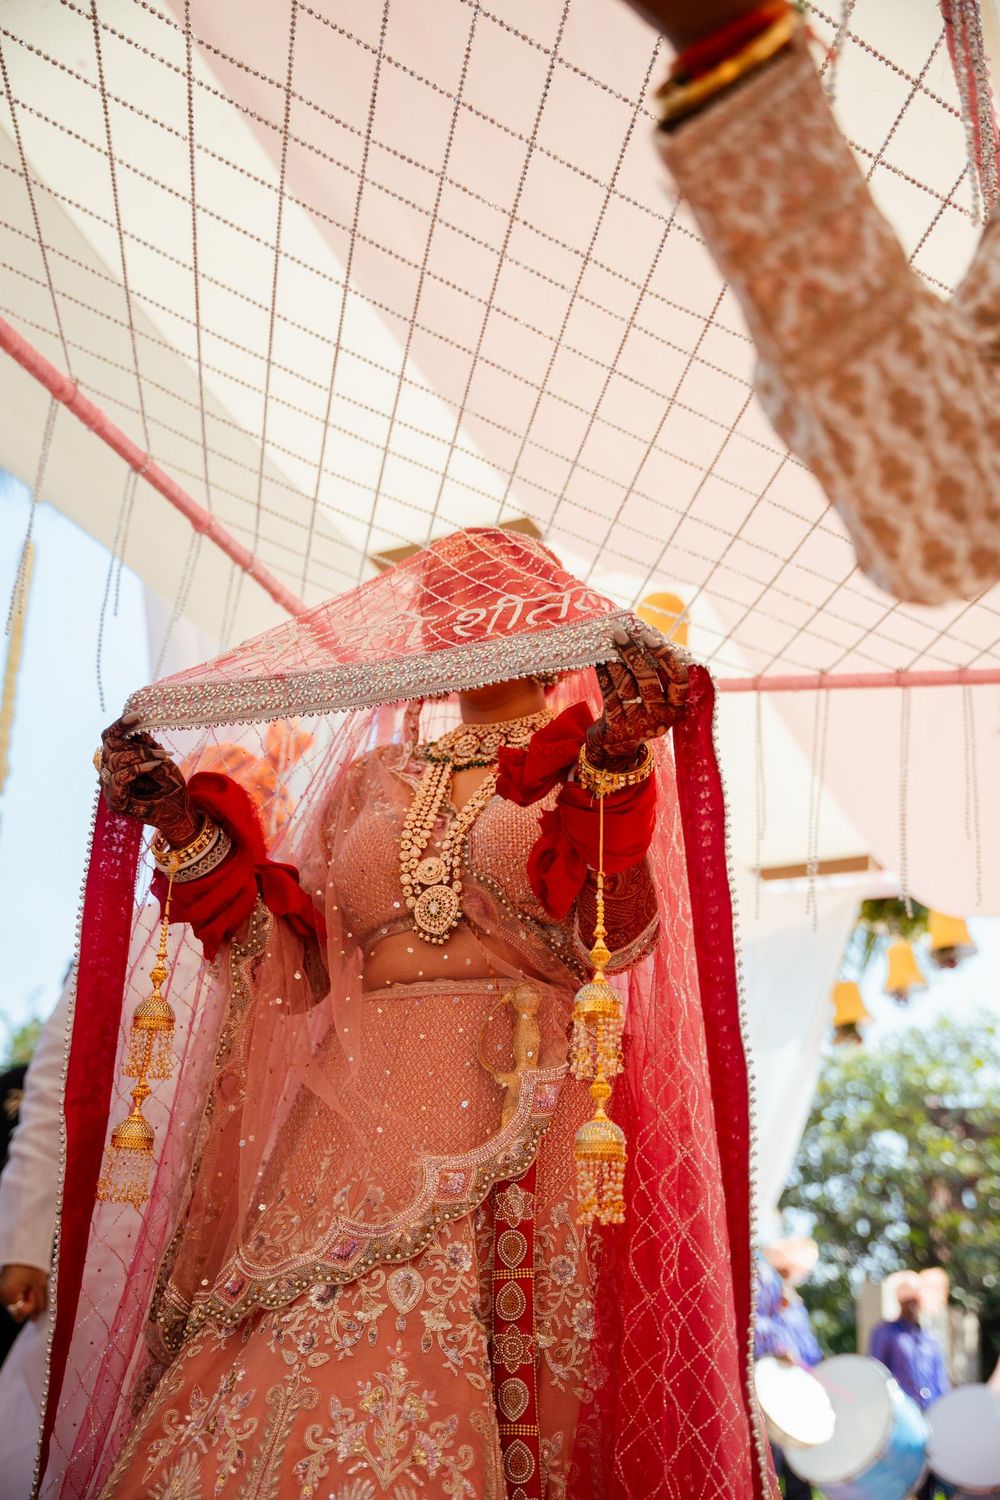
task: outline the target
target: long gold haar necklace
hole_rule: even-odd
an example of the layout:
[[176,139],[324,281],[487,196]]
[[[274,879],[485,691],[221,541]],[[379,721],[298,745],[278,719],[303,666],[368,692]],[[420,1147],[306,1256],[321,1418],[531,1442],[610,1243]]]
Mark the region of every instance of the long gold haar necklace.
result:
[[[412,912],[415,932],[428,943],[443,945],[462,917],[462,868],[467,838],[476,820],[495,793],[497,774],[496,763],[500,747],[525,747],[533,734],[551,720],[552,712],[544,710],[525,717],[493,723],[459,725],[429,745],[419,747],[416,753],[426,763],[404,822],[400,844],[401,883],[407,908]],[[437,854],[425,852],[451,788],[452,776],[458,770],[487,767],[487,776],[451,822]]]

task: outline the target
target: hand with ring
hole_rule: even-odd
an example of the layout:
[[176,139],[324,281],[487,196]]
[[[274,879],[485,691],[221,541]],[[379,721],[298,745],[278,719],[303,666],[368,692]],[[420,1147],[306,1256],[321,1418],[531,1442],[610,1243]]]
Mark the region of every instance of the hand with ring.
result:
[[688,690],[688,670],[684,657],[657,632],[644,626],[629,632],[619,626],[613,634],[616,657],[595,667],[605,703],[602,716],[587,732],[586,754],[592,765],[621,772],[632,767],[643,744],[667,732],[683,713]]
[[48,1303],[48,1272],[38,1267],[10,1263],[0,1268],[0,1302],[14,1321],[20,1323],[36,1318],[44,1311]]

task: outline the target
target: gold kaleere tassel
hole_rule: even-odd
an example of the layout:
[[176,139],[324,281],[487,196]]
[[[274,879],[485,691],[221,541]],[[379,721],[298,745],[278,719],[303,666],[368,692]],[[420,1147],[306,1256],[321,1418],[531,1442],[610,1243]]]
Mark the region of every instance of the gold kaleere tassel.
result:
[[142,1103],[151,1092],[149,1085],[140,1080],[132,1091],[133,1107],[128,1116],[117,1125],[112,1133],[111,1141],[105,1152],[104,1164],[97,1188],[98,1202],[129,1203],[138,1208],[148,1199],[152,1169],[154,1134],[152,1128],[141,1112]]
[[128,1048],[122,1068],[123,1076],[137,1079],[131,1094],[133,1107],[127,1117],[116,1126],[106,1151],[97,1191],[98,1201],[133,1204],[138,1209],[148,1198],[153,1162],[154,1131],[142,1112],[142,1105],[151,1093],[148,1079],[162,1080],[172,1076],[175,1012],[160,990],[168,975],[166,960],[170,904],[177,860],[172,859],[156,959],[150,975],[153,985],[150,995],[137,1006],[133,1016]]
[[577,1174],[578,1202],[577,1222],[582,1225],[623,1223],[624,1219],[624,1178],[626,1159],[625,1132],[607,1116],[604,1106],[612,1093],[611,1080],[622,1071],[621,1047],[623,1020],[621,1001],[606,978],[605,970],[611,956],[605,942],[603,847],[604,808],[603,795],[599,795],[599,840],[595,940],[590,956],[595,968],[593,978],[576,993],[570,1055],[570,1068],[576,1078],[591,1082],[590,1093],[595,1105],[595,1114],[577,1133],[574,1146]]
[[[620,998],[607,980],[605,969],[611,958],[606,942],[606,930],[604,924],[604,873],[600,869],[597,874],[597,913],[594,944],[590,956],[595,971],[592,978],[577,991],[574,1004],[570,1053],[570,1070],[577,1080],[590,1082],[600,1073],[606,1080],[616,1077],[622,1070],[621,1046],[623,1026],[623,1012]],[[603,800],[600,815],[603,824]]]
[[624,1222],[624,1178],[627,1155],[624,1131],[606,1115],[604,1106],[612,1091],[611,1085],[599,1076],[591,1085],[590,1092],[596,1106],[594,1116],[578,1130],[574,1145],[577,1173],[578,1209],[577,1222],[582,1225],[600,1224],[619,1224]]
[[163,1080],[172,1077],[174,1063],[173,1054],[175,1015],[172,1007],[162,994],[161,987],[168,975],[166,959],[170,893],[172,889],[172,874],[161,927],[156,961],[149,974],[154,986],[148,997],[139,1004],[134,1012],[127,1054],[122,1067],[123,1076],[144,1080],[148,1079]]

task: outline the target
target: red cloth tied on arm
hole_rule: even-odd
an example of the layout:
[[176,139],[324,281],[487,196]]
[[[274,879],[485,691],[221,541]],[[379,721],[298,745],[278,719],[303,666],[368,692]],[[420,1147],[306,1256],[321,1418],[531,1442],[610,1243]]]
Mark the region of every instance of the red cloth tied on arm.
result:
[[[563,781],[554,809],[542,812],[540,832],[528,858],[527,872],[532,889],[548,913],[559,921],[567,916],[586,880],[588,869],[597,869],[600,861],[598,801],[584,787],[566,780],[575,765],[588,728],[595,721],[585,703],[574,704],[534,735],[525,749],[500,748],[497,793],[523,807],[535,803]],[[616,873],[639,863],[647,852],[655,825],[656,795],[653,777],[604,798],[604,873]]]
[[[219,867],[196,880],[174,884],[171,902],[171,922],[188,923],[202,944],[206,959],[213,960],[225,938],[231,937],[251,915],[259,893],[271,913],[284,919],[295,933],[304,939],[314,937],[325,942],[324,919],[301,887],[296,867],[269,860],[261,823],[252,797],[233,779],[220,773],[200,772],[188,781],[188,793],[192,806],[223,828],[233,841],[233,849]],[[158,870],[151,888],[162,905],[166,896],[168,878]]]

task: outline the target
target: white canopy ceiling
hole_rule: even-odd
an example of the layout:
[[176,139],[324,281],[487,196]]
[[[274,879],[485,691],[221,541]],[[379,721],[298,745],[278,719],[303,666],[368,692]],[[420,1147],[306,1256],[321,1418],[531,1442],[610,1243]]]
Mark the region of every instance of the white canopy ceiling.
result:
[[[934,611],[894,604],[858,574],[843,530],[808,473],[783,450],[751,395],[752,345],[687,212],[660,177],[650,143],[649,85],[665,67],[653,35],[614,0],[476,1],[222,0],[4,0],[0,33],[10,104],[0,144],[0,311],[291,588],[313,602],[368,575],[375,554],[468,524],[529,517],[574,570],[626,604],[662,587],[689,603],[692,649],[722,674],[1000,665],[1000,594]],[[959,279],[976,242],[957,96],[934,0],[856,0],[835,84],[839,117],[919,273],[943,293]],[[827,787],[815,853],[898,857],[899,693],[837,694],[822,775]],[[913,696],[910,880],[923,898],[967,910],[976,903],[973,840],[966,837],[962,691]],[[142,484],[125,545],[128,562],[210,636],[251,634],[279,617],[277,608],[252,582],[234,591],[230,566]],[[765,705],[765,765],[775,786],[760,855],[767,864],[806,858],[813,715],[812,696]],[[120,462],[67,414],[60,414],[42,494],[110,546],[117,535],[125,476]],[[16,365],[0,363],[0,463],[31,482],[49,399]],[[727,705],[723,726],[738,810],[752,807],[753,703]],[[995,824],[996,692],[973,692],[979,749],[978,818]],[[1000,910],[1000,864],[985,855],[979,880],[983,910]],[[750,864],[758,847],[752,817],[741,818],[737,854]],[[814,29],[829,38],[834,18],[815,7]],[[920,822],[933,795],[942,815]]]

